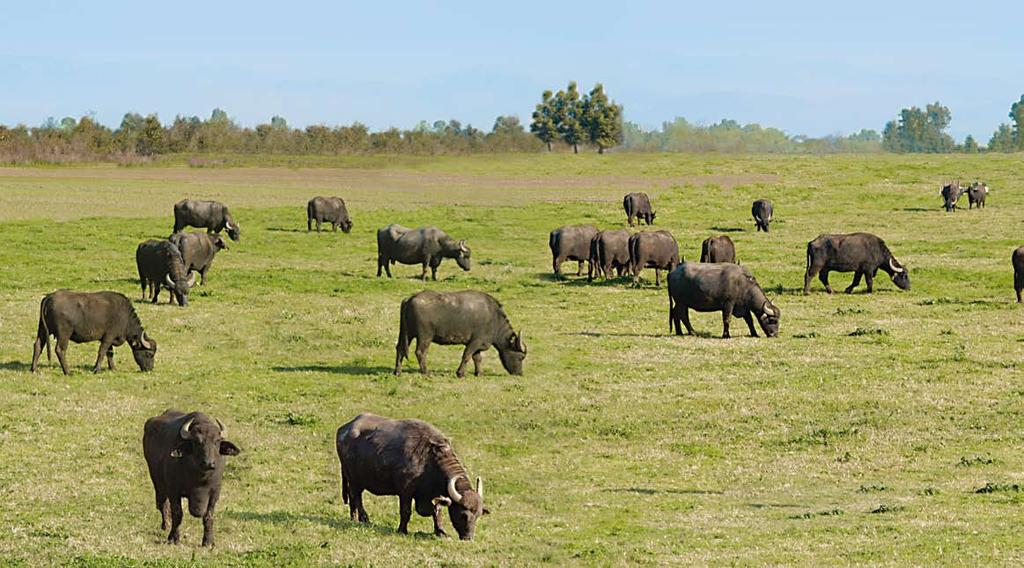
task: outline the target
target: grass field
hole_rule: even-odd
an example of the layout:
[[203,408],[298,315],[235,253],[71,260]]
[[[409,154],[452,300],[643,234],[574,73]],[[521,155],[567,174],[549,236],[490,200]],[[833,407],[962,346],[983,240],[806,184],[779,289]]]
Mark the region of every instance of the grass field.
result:
[[[1023,243],[1024,185],[1017,156],[745,157],[613,154],[412,159],[351,159],[317,168],[80,167],[0,170],[0,486],[0,557],[16,564],[265,565],[790,564],[1019,564],[1024,561],[1022,419],[1024,415],[1024,311],[1013,302],[1011,250]],[[647,190],[658,213],[657,226],[674,232],[684,258],[696,260],[703,238],[727,231],[742,263],[753,271],[783,313],[780,338],[752,340],[734,320],[732,340],[721,340],[718,314],[693,316],[704,337],[669,336],[666,293],[647,272],[642,285],[551,277],[547,233],[565,223],[624,226],[621,195]],[[126,347],[118,348],[119,371],[89,374],[97,344],[71,345],[72,376],[63,377],[55,361],[33,377],[28,371],[40,297],[55,289],[116,290],[139,299],[133,250],[141,239],[166,237],[172,225],[171,204],[184,197],[215,198],[230,205],[243,238],[218,256],[205,287],[194,289],[189,308],[136,302],[137,313],[160,346],[153,374],[138,373]],[[427,518],[413,517],[410,536],[397,536],[398,498],[366,496],[371,526],[350,523],[340,501],[334,435],[338,426],[362,411],[428,420],[450,436],[470,474],[484,476],[491,515],[481,519],[474,542],[436,540]],[[244,453],[230,460],[217,515],[217,547],[200,549],[201,522],[186,516],[180,546],[166,546],[141,450],[142,423],[169,407],[204,410],[222,420]],[[493,350],[484,354],[485,376],[455,378],[461,347],[430,347],[432,376],[391,375],[400,300],[425,287],[441,290],[479,289],[497,296],[530,345],[523,377],[505,375]],[[881,274],[874,294],[801,294],[806,242],[821,233],[859,231],[878,233],[911,272],[912,290],[903,293]],[[388,223],[440,226],[472,247],[473,271],[465,273],[446,260],[435,283],[421,283],[418,267],[398,266],[395,280],[375,278],[375,229]],[[350,235],[305,233],[305,202],[318,193],[345,197],[356,226]],[[992,190],[986,210],[941,212],[940,182],[984,178]],[[771,234],[754,233],[749,207],[760,196],[776,202]],[[853,275],[833,274],[832,285],[841,290]]]

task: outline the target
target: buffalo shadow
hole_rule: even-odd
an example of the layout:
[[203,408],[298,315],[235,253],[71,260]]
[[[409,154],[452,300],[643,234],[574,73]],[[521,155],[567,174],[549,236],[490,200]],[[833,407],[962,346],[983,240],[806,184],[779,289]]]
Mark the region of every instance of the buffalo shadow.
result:
[[[228,511],[219,512],[219,514],[236,520],[275,524],[290,527],[299,522],[306,522],[320,524],[335,529],[346,529],[363,528],[372,530],[382,535],[399,535],[395,526],[394,528],[372,523],[362,523],[350,520],[341,515],[333,516],[304,513],[295,513],[284,511],[274,511],[261,513],[245,511]],[[419,539],[437,539],[431,527],[431,532],[410,531],[407,536]]]
[[747,229],[739,227],[731,227],[713,226],[708,228],[711,231],[726,233],[747,232]]
[[624,487],[622,488],[609,488],[601,489],[601,492],[626,493],[632,493],[646,495],[670,494],[679,495],[723,495],[725,491],[717,490],[693,489],[654,488],[644,487]]
[[279,372],[295,373],[298,372],[319,372],[335,374],[354,375],[366,375],[389,374],[393,373],[394,367],[356,365],[352,364],[331,365],[323,364],[307,364],[305,365],[283,366],[276,366],[272,367],[272,371]]
[[[32,365],[19,361],[9,361],[0,363],[0,370],[25,371],[30,371]],[[42,368],[44,362],[41,358],[39,367]],[[55,363],[58,369],[60,364]]]
[[625,337],[648,338],[656,338],[671,337],[667,334],[643,333],[604,332],[583,331],[581,332],[563,333],[563,335],[600,338],[603,337]]

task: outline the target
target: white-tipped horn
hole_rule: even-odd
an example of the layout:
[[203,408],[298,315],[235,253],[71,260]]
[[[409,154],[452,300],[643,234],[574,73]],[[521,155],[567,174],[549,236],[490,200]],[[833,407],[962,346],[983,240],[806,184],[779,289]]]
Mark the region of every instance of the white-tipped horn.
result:
[[762,306],[762,311],[769,316],[774,317],[776,314],[768,300],[766,300]]
[[226,437],[227,433],[226,432],[226,428],[223,424],[219,419],[215,419],[215,420],[219,427],[222,437]]
[[523,332],[524,331],[520,330],[517,335],[517,344],[518,350],[525,354],[526,352],[526,345],[523,338]]
[[180,431],[180,437],[184,439],[189,439],[189,431],[192,424],[194,420],[194,417],[186,421],[183,425]]
[[152,349],[152,345],[150,340],[144,330],[140,339],[141,344],[146,350]]
[[165,274],[165,282],[168,287],[174,287],[174,283],[171,278],[170,274]]
[[448,482],[448,493],[450,497],[454,503],[461,503],[463,498],[461,494],[457,491],[456,486],[456,482],[459,476],[455,476],[450,478]]
[[476,490],[481,500],[483,497],[483,483],[482,478],[478,476],[476,479]]
[[901,273],[905,270],[903,268],[895,264],[894,258],[890,257],[889,262],[890,267],[894,273]]
[[190,272],[187,281],[187,283],[189,287],[190,288],[194,286],[196,281],[195,274],[196,273]]
[[466,241],[461,239],[458,243],[459,249],[462,252],[468,252],[468,249],[466,245]]

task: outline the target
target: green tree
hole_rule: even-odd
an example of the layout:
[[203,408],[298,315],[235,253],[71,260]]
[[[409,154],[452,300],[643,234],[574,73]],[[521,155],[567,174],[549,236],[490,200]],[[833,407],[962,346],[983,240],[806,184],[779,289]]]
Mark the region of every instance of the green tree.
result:
[[1003,152],[1008,153],[1013,152],[1017,149],[1014,137],[1014,133],[1012,127],[1008,124],[1002,123],[994,133],[991,138],[988,144],[988,151]]
[[532,122],[530,126],[530,131],[546,144],[547,149],[550,153],[552,143],[558,135],[558,129],[555,113],[554,98],[551,90],[545,90],[542,94],[542,101],[536,105],[535,109],[532,115]]
[[980,149],[975,139],[969,134],[965,139],[961,150],[965,153],[978,153]]
[[623,139],[622,116],[622,107],[609,100],[603,89],[603,85],[599,83],[590,92],[584,102],[584,125],[590,142],[598,146],[599,153],[603,154],[605,149],[621,144]]
[[1015,149],[1019,151],[1024,149],[1024,94],[1019,100],[1011,105],[1009,116],[1013,123],[1013,139]]
[[164,130],[156,114],[151,114],[144,118],[137,134],[135,150],[139,155],[146,156],[150,156],[163,150],[163,138]]
[[564,142],[573,147],[574,153],[578,153],[578,145],[586,139],[587,133],[584,116],[584,110],[576,82],[570,81],[565,91],[559,91],[554,98],[555,115],[558,132]]
[[889,121],[883,133],[883,146],[886,150],[894,152],[913,152],[936,153],[953,151],[956,145],[951,136],[944,132],[951,119],[951,111],[938,102],[927,105],[924,110],[914,107],[902,109],[898,121]]

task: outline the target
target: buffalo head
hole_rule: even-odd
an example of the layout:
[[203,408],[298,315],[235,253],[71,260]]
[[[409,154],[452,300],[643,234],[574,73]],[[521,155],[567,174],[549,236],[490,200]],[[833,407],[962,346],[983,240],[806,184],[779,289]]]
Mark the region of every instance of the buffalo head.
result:
[[180,278],[177,280],[172,280],[171,275],[166,273],[164,285],[174,296],[180,306],[188,306],[188,292],[195,284],[195,274],[190,272],[186,278]]
[[234,241],[239,241],[240,235],[240,230],[237,224],[229,216],[225,221],[225,228],[227,232],[230,239]]
[[758,317],[759,324],[767,337],[777,337],[779,330],[780,310],[766,298],[761,307],[761,313]]
[[226,241],[219,235],[212,236],[212,240],[214,247],[218,250],[227,250],[228,248]]
[[901,290],[909,290],[911,286],[909,276],[909,272],[893,258],[890,257],[889,262],[889,267],[891,271],[893,281]]
[[490,513],[483,505],[483,483],[481,478],[477,477],[476,489],[464,490],[461,494],[456,488],[456,483],[459,477],[451,477],[448,482],[448,497],[435,497],[434,502],[435,506],[447,506],[449,510],[449,516],[453,526],[462,540],[471,540],[474,534],[476,522],[482,516]]
[[171,453],[171,457],[188,461],[191,466],[200,471],[212,471],[223,462],[221,456],[232,456],[240,454],[240,449],[232,443],[223,439],[226,434],[226,429],[220,421],[209,417],[204,414],[196,413],[185,422],[180,429],[178,444]]
[[470,250],[466,244],[465,240],[460,240],[457,244],[458,246],[457,255],[455,259],[458,265],[465,271],[469,271],[471,266],[470,263],[470,257],[471,253]]
[[156,340],[149,338],[144,331],[138,338],[128,340],[130,348],[131,347],[133,356],[141,371],[152,371],[154,364],[155,355],[157,348]]
[[522,365],[527,352],[525,343],[523,339],[522,330],[518,334],[513,332],[509,336],[504,346],[496,346],[502,364],[506,371],[513,375],[522,375]]
[[344,233],[350,233],[353,227],[352,221],[346,216],[340,223],[341,228]]

